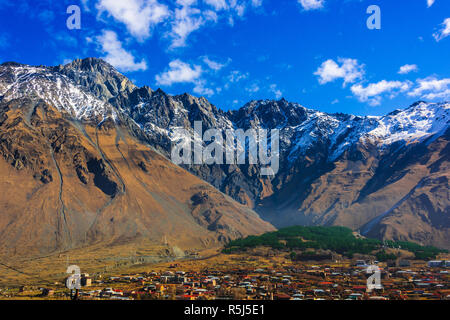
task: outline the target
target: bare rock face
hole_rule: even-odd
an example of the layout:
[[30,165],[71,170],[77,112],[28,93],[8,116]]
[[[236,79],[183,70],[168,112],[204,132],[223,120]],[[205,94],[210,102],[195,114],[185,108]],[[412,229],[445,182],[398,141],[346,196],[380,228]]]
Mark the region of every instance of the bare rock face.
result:
[[[398,203],[394,207],[379,218],[368,231],[367,234],[371,236],[385,239],[410,240],[424,244],[432,243],[437,246],[449,248],[450,229],[449,231],[450,219],[449,209],[450,189],[449,183],[450,175],[449,161],[444,162],[440,157],[439,160],[432,163],[431,168],[433,168],[430,173],[415,185],[409,193]],[[446,152],[445,157],[449,156],[447,150],[442,150]]]
[[88,58],[83,60],[79,59],[63,66],[54,67],[54,70],[59,73],[65,75],[76,83],[87,88],[97,97],[103,100],[110,102],[119,95],[127,95],[136,89],[136,86],[127,78],[121,74],[114,68],[103,60],[95,58]]

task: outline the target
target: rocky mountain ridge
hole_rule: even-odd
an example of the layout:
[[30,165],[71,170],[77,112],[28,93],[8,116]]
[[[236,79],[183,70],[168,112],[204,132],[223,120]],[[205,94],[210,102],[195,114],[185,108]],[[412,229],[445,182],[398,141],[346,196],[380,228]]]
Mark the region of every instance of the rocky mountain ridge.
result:
[[[260,167],[256,165],[215,165],[184,166],[188,170],[245,205],[256,210],[262,217],[279,227],[296,224],[315,225],[344,225],[379,238],[391,238],[395,240],[410,240],[447,247],[450,247],[449,228],[449,190],[448,149],[450,104],[418,102],[403,110],[397,110],[383,117],[366,117],[342,114],[326,114],[282,99],[278,101],[266,100],[250,102],[238,110],[225,112],[211,104],[207,99],[194,97],[188,94],[171,96],[159,89],[155,91],[147,87],[138,88],[102,60],[91,58],[56,67],[28,67],[12,64],[0,65],[0,95],[5,102],[20,97],[21,92],[36,94],[81,121],[93,121],[99,123],[109,118],[126,126],[139,140],[149,144],[167,157],[177,140],[176,129],[183,128],[192,131],[194,121],[202,121],[204,128],[233,129],[263,128],[280,130],[280,171],[274,176],[265,177],[260,175]],[[62,98],[56,99],[45,84],[48,79],[54,79],[68,89]],[[86,92],[95,98],[91,101],[81,99]],[[56,89],[61,97],[61,86]]]

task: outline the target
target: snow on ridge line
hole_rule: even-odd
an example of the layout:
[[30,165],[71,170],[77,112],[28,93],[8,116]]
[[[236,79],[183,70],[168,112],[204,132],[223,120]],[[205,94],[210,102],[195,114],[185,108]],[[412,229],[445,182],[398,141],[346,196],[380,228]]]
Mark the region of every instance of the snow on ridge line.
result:
[[103,121],[110,117],[115,121],[117,120],[117,113],[111,105],[97,98],[83,87],[74,83],[71,79],[64,75],[54,71],[47,67],[35,67],[23,65],[18,66],[0,65],[0,96],[3,96],[3,101],[9,101],[15,99],[32,96],[37,97],[56,107],[60,111],[64,111],[79,120],[92,120],[100,116]]
[[[448,126],[449,116],[448,112],[449,104],[418,103],[405,110],[399,110],[382,117],[365,117],[349,115],[343,117],[338,114],[329,114],[312,109],[308,109],[297,103],[290,103],[284,100],[283,107],[279,106],[274,112],[281,112],[285,121],[276,126],[286,132],[284,139],[285,145],[289,147],[289,157],[305,150],[319,139],[329,139],[330,157],[335,159],[353,144],[363,139],[367,139],[379,145],[387,145],[400,140],[411,141],[419,141],[426,137],[443,131]],[[23,65],[0,65],[0,96],[4,95],[6,100],[30,94],[34,94],[79,119],[92,120],[92,117],[100,116],[104,118],[110,117],[117,118],[116,110],[109,104],[99,99],[82,86],[75,84],[71,79],[49,67],[35,67]],[[297,125],[291,126],[287,120],[291,113],[286,113],[284,102],[288,104],[287,108],[302,108],[305,112],[307,119]],[[254,108],[255,113],[263,112],[266,105],[277,102],[267,100],[251,101],[242,108]],[[181,103],[177,103],[175,112],[174,125],[178,122],[175,118],[180,117],[188,112]],[[236,128],[236,124],[225,116],[224,120],[230,126]],[[210,114],[218,123],[225,124],[214,114]],[[156,130],[159,125],[155,124],[149,131]],[[258,122],[263,125],[262,117]],[[168,128],[159,128],[164,132]]]
[[450,119],[450,104],[446,103],[425,103],[423,102],[412,107],[392,115],[383,116],[379,121],[379,126],[375,129],[369,132],[368,135],[376,139],[380,140],[382,145],[388,145],[398,141],[419,142],[430,136],[444,132],[449,125]]
[[[333,161],[354,144],[359,142],[362,143],[369,142],[378,145],[381,149],[395,142],[401,141],[410,142],[420,142],[432,136],[439,136],[443,134],[449,126],[450,120],[450,103],[421,103],[407,109],[381,117],[360,117],[350,116],[348,120],[344,121],[337,119],[335,115],[325,114],[318,112],[308,112],[308,119],[295,128],[298,132],[302,133],[297,140],[292,142],[292,147],[289,151],[288,158],[289,162],[295,161],[299,155],[303,154],[318,141],[319,138],[328,139],[330,155],[328,160]],[[318,137],[317,133],[324,134]],[[357,117],[358,121],[354,121]]]

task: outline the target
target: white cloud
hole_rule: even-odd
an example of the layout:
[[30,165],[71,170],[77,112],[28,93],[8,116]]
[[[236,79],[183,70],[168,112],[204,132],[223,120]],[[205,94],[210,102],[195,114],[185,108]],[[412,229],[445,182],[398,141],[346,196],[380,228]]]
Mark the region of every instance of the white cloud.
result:
[[205,3],[213,7],[216,11],[223,10],[227,9],[228,7],[227,2],[224,0],[204,0]]
[[[174,1],[158,0],[96,0],[96,8],[98,11],[98,19],[101,19],[103,12],[125,25],[129,33],[139,41],[142,42],[151,36],[153,29],[165,22],[161,28],[163,34],[171,40],[170,49],[187,46],[187,40],[192,33],[208,25],[213,25],[223,20],[233,25],[235,17],[243,17],[248,7],[256,8],[262,6],[262,0],[178,0]],[[81,0],[85,8],[88,9],[88,0]]]
[[168,18],[170,13],[167,6],[159,3],[157,0],[129,0],[125,1],[109,0],[99,0],[96,6],[99,11],[99,15],[106,11],[106,12],[117,20],[125,24],[129,32],[141,42],[150,36],[151,28]]
[[447,37],[450,36],[450,18],[446,18],[442,24],[442,29],[438,32],[434,33],[433,35],[437,42],[438,42]]
[[62,65],[66,65],[74,61],[73,60],[73,59],[66,58],[64,59],[63,60]]
[[222,69],[228,64],[230,60],[229,59],[227,63],[220,63],[212,60],[207,56],[203,56],[202,59],[205,64],[211,69],[215,71],[218,71]]
[[207,82],[203,79],[200,78],[203,73],[201,66],[195,65],[191,65],[182,61],[178,59],[170,62],[168,70],[156,76],[156,81],[158,85],[163,85],[170,86],[175,83],[190,83],[194,84],[193,92],[199,95],[206,96],[211,96],[215,93],[213,89],[206,87]]
[[238,16],[241,17],[244,15],[246,9],[246,5],[244,4],[237,4],[232,7]]
[[227,76],[225,80],[227,81],[224,86],[224,89],[228,90],[231,86],[231,84],[237,83],[246,79],[249,77],[249,73],[243,73],[237,70],[233,70],[235,71],[231,71],[229,75]]
[[260,7],[262,4],[262,0],[252,0],[252,6],[255,7]]
[[423,98],[429,100],[445,100],[450,99],[450,88],[448,88],[444,90],[439,92],[431,92],[424,95]]
[[185,47],[186,45],[187,38],[194,32],[208,24],[213,24],[218,23],[221,19],[225,18],[230,25],[234,25],[234,17],[243,17],[246,11],[249,6],[256,8],[262,5],[262,0],[203,0],[202,3],[207,5],[208,9],[198,6],[198,0],[177,0],[171,23],[171,30],[169,34],[172,39],[171,48]]
[[206,87],[205,88],[206,82],[205,80],[197,80],[199,81],[195,81],[195,86],[193,90],[194,92],[195,93],[202,96],[210,96],[214,95],[214,90]]
[[298,0],[298,1],[302,6],[304,9],[305,10],[314,10],[323,8],[324,0]]
[[177,59],[170,62],[169,65],[169,69],[163,73],[156,76],[156,80],[159,85],[165,85],[169,86],[175,83],[196,83],[199,79],[202,73],[202,68],[196,65],[192,66],[182,61]]
[[435,0],[427,0],[427,2],[428,8],[432,6],[434,4]]
[[270,84],[270,91],[274,94],[277,99],[280,99],[283,95],[282,91],[278,89],[276,84],[272,84],[271,86]]
[[81,2],[83,6],[83,10],[87,12],[90,12],[90,9],[88,4],[89,2],[89,0],[81,0]]
[[407,64],[405,65],[400,67],[399,71],[397,72],[400,74],[407,74],[411,72],[417,72],[418,70],[418,66],[414,64],[412,65]]
[[323,85],[324,84],[335,81],[337,79],[344,79],[344,86],[349,83],[353,83],[358,79],[362,79],[364,72],[364,65],[358,63],[357,59],[342,58],[338,58],[339,66],[334,60],[330,59],[322,63],[321,67],[313,74],[319,76],[319,83]]
[[217,23],[219,21],[219,17],[217,13],[215,11],[211,10],[203,10],[202,13],[205,20],[208,21],[215,23]]
[[370,105],[375,106],[379,105],[381,103],[382,95],[386,93],[390,93],[391,98],[395,97],[395,96],[398,91],[403,92],[407,91],[411,86],[411,82],[390,81],[383,80],[377,83],[372,83],[365,87],[361,84],[353,85],[351,88],[352,93],[357,97],[359,101],[364,102],[368,102]]
[[217,19],[211,15],[203,16],[201,10],[191,7],[196,1],[194,0],[178,0],[177,3],[180,7],[175,9],[175,15],[174,19],[172,23],[172,28],[171,35],[173,39],[171,46],[173,48],[182,47],[186,45],[186,40],[191,33],[199,29],[206,23],[207,19]]
[[[102,35],[96,37],[96,39],[101,46],[102,52],[106,53],[105,60],[119,70],[125,72],[129,71],[133,71],[146,70],[148,65],[144,59],[140,62],[136,62],[134,57],[131,53],[126,51],[122,46],[122,43],[118,40],[116,32],[111,31],[107,30],[103,31]],[[88,39],[87,39],[89,43],[93,39]]]
[[417,85],[412,91],[407,94],[410,96],[415,97],[419,97],[430,100],[441,99],[446,99],[450,98],[450,78],[439,79],[433,76],[423,79],[419,79],[416,81]]
[[250,93],[255,93],[260,91],[260,87],[255,83],[253,83],[250,87],[246,87],[245,90]]
[[239,71],[235,70],[233,71],[232,71],[228,77],[228,81],[234,83],[238,82],[247,78],[248,78],[249,74],[247,73],[243,73]]

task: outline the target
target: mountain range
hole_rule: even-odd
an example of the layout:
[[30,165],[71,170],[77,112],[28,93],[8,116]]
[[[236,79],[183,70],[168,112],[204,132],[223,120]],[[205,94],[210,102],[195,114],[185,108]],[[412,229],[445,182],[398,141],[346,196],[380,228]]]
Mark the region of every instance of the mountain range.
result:
[[[147,87],[138,87],[102,59],[88,58],[57,67],[31,66],[10,62],[0,65],[0,164],[3,176],[0,185],[0,252],[5,255],[44,254],[100,243],[123,243],[146,237],[158,243],[164,237],[183,249],[215,246],[240,237],[264,232],[291,225],[343,225],[359,231],[363,235],[381,239],[404,240],[450,248],[449,137],[450,103],[419,102],[381,117],[330,114],[310,109],[284,99],[252,101],[237,110],[223,111],[204,98],[185,94],[173,96]],[[204,127],[225,130],[259,128],[280,130],[280,170],[275,176],[262,176],[259,165],[175,165],[169,161],[172,147],[178,142],[177,129],[193,130],[194,121],[202,121]]]

